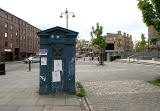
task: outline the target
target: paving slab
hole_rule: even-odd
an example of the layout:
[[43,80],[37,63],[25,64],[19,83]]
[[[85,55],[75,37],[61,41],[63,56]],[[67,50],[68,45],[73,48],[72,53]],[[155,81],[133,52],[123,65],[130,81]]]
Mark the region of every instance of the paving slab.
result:
[[19,106],[0,106],[0,111],[17,111],[18,107]]
[[4,105],[9,104],[7,103],[13,99],[11,98],[1,98],[0,101],[0,105]]
[[37,103],[36,105],[61,105],[61,106],[65,105],[65,98],[58,98],[60,99],[52,98],[40,98]]
[[78,106],[45,106],[44,110],[42,111],[81,111],[80,107]]
[[78,99],[74,97],[68,97],[70,98],[66,98],[66,105],[69,105],[76,106],[80,105]]
[[35,105],[38,99],[39,98],[28,98],[30,99],[26,98],[16,98],[12,99],[9,103],[6,104],[9,105]]
[[43,106],[20,106],[17,111],[43,111]]

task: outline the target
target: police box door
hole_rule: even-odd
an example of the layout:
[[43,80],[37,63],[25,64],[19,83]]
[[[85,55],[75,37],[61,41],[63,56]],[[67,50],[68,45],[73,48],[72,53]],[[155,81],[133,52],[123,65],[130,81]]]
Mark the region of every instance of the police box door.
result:
[[52,93],[60,93],[64,92],[64,45],[56,44],[57,45],[52,45],[52,74],[51,72],[52,76],[50,77],[52,77],[51,90]]

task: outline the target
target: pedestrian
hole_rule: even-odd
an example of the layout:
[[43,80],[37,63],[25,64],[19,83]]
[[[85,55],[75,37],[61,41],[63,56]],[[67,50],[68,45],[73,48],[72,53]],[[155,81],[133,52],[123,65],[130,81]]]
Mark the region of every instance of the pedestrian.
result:
[[85,56],[84,58],[84,63],[85,61]]
[[98,57],[98,62],[99,60],[99,55]]

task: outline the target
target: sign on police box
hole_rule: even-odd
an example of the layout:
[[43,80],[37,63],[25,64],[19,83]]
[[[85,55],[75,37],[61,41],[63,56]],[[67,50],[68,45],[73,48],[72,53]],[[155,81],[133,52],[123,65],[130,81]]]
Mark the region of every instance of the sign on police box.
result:
[[39,55],[47,55],[48,51],[47,49],[40,49],[39,51]]

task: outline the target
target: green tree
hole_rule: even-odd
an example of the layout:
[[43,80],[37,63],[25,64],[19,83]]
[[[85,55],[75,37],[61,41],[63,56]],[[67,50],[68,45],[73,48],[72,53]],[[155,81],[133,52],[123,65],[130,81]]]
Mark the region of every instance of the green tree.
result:
[[92,45],[97,46],[100,52],[100,65],[103,65],[103,59],[102,55],[103,51],[106,46],[106,40],[105,39],[102,35],[103,31],[103,27],[99,25],[99,22],[98,24],[97,22],[96,27],[95,29],[93,25],[92,28],[92,32],[91,30],[90,34],[92,38]]
[[136,43],[136,47],[135,48],[137,52],[143,51],[143,53],[146,49],[147,51],[148,45],[145,39],[146,39],[143,33],[141,36],[141,41],[139,41]]
[[153,26],[156,31],[157,31],[158,34],[159,35],[153,38],[151,38],[151,43],[156,44],[160,39],[159,34],[160,36],[160,0],[137,0],[138,2],[138,7],[142,12],[143,22],[148,26]]
[[142,11],[143,21],[147,26],[153,26],[156,31],[160,34],[160,0],[137,0],[138,2],[138,8]]

